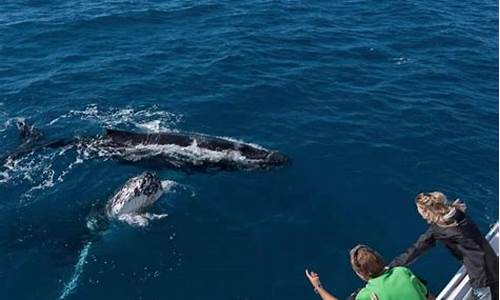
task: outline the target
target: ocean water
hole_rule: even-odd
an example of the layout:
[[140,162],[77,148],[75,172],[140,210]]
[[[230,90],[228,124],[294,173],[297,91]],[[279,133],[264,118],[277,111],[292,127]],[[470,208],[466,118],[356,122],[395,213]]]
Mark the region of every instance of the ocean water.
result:
[[[77,149],[41,149],[3,165],[0,176],[0,299],[317,299],[303,273],[306,267],[319,273],[324,286],[341,299],[363,284],[349,268],[348,249],[360,242],[377,249],[389,260],[410,245],[426,227],[414,208],[413,199],[419,191],[442,190],[452,199],[459,197],[467,203],[468,211],[484,233],[498,218],[498,2],[494,1],[126,1],[6,1],[0,3],[0,154],[10,153],[20,144],[15,122],[22,117],[39,129],[47,140],[100,134],[107,128],[148,131],[180,130],[234,138],[284,152],[294,160],[290,166],[258,171],[187,172],[162,168],[160,178],[176,183],[154,206],[153,211],[169,215],[140,228],[114,221],[106,231],[93,235],[86,227],[86,219],[93,206],[107,200],[120,185],[147,168],[104,159],[92,159]],[[431,290],[438,293],[459,265],[440,245],[412,265],[413,270],[428,281]]]

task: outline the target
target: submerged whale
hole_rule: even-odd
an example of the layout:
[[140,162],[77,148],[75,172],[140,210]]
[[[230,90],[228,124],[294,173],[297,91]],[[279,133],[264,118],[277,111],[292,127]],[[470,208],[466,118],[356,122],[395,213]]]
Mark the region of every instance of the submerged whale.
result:
[[277,151],[269,150],[257,145],[222,137],[217,137],[194,133],[167,132],[155,133],[146,133],[134,132],[112,129],[106,129],[105,133],[96,137],[73,138],[50,141],[43,141],[39,132],[33,127],[21,122],[18,126],[24,141],[18,149],[6,157],[17,157],[38,147],[48,147],[55,148],[75,145],[98,157],[108,157],[116,159],[122,162],[135,164],[142,163],[158,168],[167,167],[194,170],[205,170],[218,169],[233,170],[244,169],[248,170],[255,169],[265,169],[289,164],[290,160],[287,156]]
[[[93,211],[87,219],[87,228],[96,236],[106,230],[112,220],[118,220],[126,222],[132,225],[144,226],[148,224],[149,220],[163,218],[166,214],[157,215],[148,213],[147,210],[161,197],[165,190],[161,181],[157,174],[147,171],[139,175],[129,179],[126,183],[121,186],[107,202],[103,211]],[[78,281],[81,274],[91,247],[94,241],[90,240],[84,244],[84,246],[80,252],[78,260],[74,267],[73,273],[70,279],[65,283],[59,299],[64,299],[69,295],[74,292],[78,285]]]

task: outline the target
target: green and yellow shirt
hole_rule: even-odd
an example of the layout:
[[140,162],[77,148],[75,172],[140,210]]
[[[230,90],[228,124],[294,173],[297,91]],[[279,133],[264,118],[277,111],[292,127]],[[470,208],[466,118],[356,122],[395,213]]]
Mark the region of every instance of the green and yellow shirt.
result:
[[387,270],[382,274],[375,278],[370,279],[364,288],[360,290],[355,299],[360,300],[426,300],[427,289],[423,283],[407,268],[403,267],[395,267]]

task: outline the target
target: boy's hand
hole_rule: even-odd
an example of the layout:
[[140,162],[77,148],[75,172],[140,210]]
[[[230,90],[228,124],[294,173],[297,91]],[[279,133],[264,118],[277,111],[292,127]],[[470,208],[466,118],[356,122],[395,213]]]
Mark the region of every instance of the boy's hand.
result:
[[312,271],[310,273],[306,268],[305,273],[306,275],[312,285],[315,290],[321,287],[321,284],[320,279],[318,274]]

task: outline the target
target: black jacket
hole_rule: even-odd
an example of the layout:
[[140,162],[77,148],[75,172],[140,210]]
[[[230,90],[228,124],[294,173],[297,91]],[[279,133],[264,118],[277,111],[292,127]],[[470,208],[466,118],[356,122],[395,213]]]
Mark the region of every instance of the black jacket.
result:
[[444,228],[436,225],[431,225],[427,231],[421,235],[414,245],[410,247],[407,251],[393,260],[388,266],[406,266],[414,261],[427,250],[435,245],[436,241],[441,241],[451,252],[458,260],[462,261],[470,278],[471,287],[484,287],[498,283],[498,276],[499,272],[498,267],[499,263],[498,256],[487,240],[483,236],[476,225],[461,211],[457,209],[453,218],[458,222],[457,226]]

